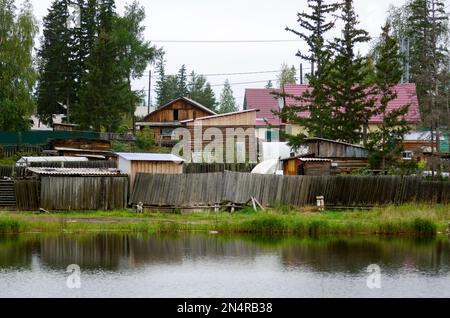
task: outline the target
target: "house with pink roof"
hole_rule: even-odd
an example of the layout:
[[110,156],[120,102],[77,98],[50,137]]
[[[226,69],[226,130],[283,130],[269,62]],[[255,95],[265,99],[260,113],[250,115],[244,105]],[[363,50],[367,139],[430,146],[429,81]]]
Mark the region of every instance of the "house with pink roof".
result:
[[[294,135],[304,132],[304,128],[289,122],[283,123],[281,119],[274,115],[272,111],[279,111],[284,107],[294,106],[298,105],[298,101],[292,98],[278,99],[276,95],[277,90],[269,89],[247,89],[244,104],[244,109],[258,109],[257,120],[256,125],[258,138],[263,140],[268,141],[277,129],[283,130],[288,133]],[[416,90],[416,84],[412,83],[405,83],[396,85],[397,98],[389,103],[387,110],[388,113],[395,109],[398,109],[406,105],[410,106],[409,111],[406,116],[406,120],[414,130],[421,122],[421,118]],[[285,92],[290,95],[301,96],[308,90],[309,85],[285,85]],[[371,118],[369,122],[369,129],[373,130],[383,123],[383,115],[379,115]],[[306,118],[310,115],[308,111],[298,114]]]

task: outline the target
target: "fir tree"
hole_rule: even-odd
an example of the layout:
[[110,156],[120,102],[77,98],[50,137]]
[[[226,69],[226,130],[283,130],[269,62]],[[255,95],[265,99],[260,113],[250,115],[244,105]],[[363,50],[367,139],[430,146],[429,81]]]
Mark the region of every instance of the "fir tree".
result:
[[[307,53],[298,52],[297,56],[315,65],[316,71],[308,76],[311,89],[302,96],[291,96],[302,106],[287,105],[279,115],[284,119],[294,122],[306,128],[308,135],[329,138],[335,138],[333,128],[335,124],[329,104],[330,97],[329,88],[330,71],[333,52],[326,44],[325,36],[335,25],[331,17],[338,9],[340,5],[334,4],[327,4],[322,0],[308,0],[309,12],[298,13],[298,22],[303,30],[299,31],[290,28],[286,28],[286,30],[295,34],[305,41],[309,48]],[[305,134],[292,136],[288,135],[286,136],[292,147],[299,147],[306,136]],[[311,114],[308,118],[301,117],[297,114],[307,111]],[[284,93],[280,97],[287,97]]]
[[334,40],[333,47],[336,55],[330,68],[329,80],[328,82],[329,94],[328,101],[331,107],[327,107],[332,114],[333,124],[327,133],[329,137],[333,139],[356,144],[362,142],[367,143],[367,131],[369,121],[376,111],[374,111],[375,98],[371,85],[367,84],[366,80],[368,76],[367,60],[356,52],[356,45],[367,42],[371,39],[366,31],[357,28],[358,23],[357,16],[354,10],[353,0],[345,0],[342,7],[341,19],[344,23],[344,27],[342,37]]
[[205,77],[201,75],[197,75],[193,70],[190,75],[189,84],[189,91],[188,95],[190,99],[198,102],[211,110],[215,111],[216,105],[216,100],[215,95],[210,85],[207,81]]
[[219,104],[219,108],[218,113],[223,114],[230,113],[238,111],[238,108],[236,104],[236,101],[233,95],[233,91],[230,84],[228,79],[224,82],[224,87],[221,96]]
[[88,71],[80,95],[80,101],[75,109],[77,122],[84,128],[93,128],[98,131],[116,131],[120,126],[122,120],[122,116],[129,113],[129,89],[127,81],[127,74],[126,69],[121,62],[117,41],[114,37],[113,28],[113,22],[115,18],[114,1],[108,0],[103,0],[99,5],[99,29],[97,38],[90,56],[88,60]]
[[163,106],[170,102],[170,93],[168,89],[167,82],[167,76],[165,68],[166,61],[165,58],[165,52],[162,50],[158,50],[156,57],[156,71],[158,74],[155,91],[157,96],[157,104],[159,108]]
[[53,114],[69,114],[70,103],[74,98],[73,90],[75,81],[71,66],[72,53],[71,49],[72,39],[72,35],[67,23],[69,16],[68,8],[69,0],[55,0],[52,5],[47,16],[44,19],[43,39],[41,44],[41,48],[38,52],[39,69],[40,77],[37,89],[37,111],[40,118],[45,124],[53,124]]
[[378,114],[382,115],[384,119],[382,125],[376,130],[369,133],[369,147],[371,150],[372,165],[377,169],[381,163],[382,170],[385,170],[387,165],[394,160],[401,150],[401,142],[406,134],[410,129],[405,117],[409,109],[409,105],[405,105],[399,109],[388,111],[388,103],[398,98],[394,86],[400,82],[403,72],[401,61],[402,61],[398,40],[390,35],[390,25],[386,24],[383,29],[381,40],[377,48],[377,52],[374,77],[374,83],[376,87],[379,101],[376,106]]
[[184,97],[188,96],[189,93],[188,86],[187,72],[186,65],[182,65],[178,73],[177,80],[177,86],[178,88],[176,93],[177,97]]

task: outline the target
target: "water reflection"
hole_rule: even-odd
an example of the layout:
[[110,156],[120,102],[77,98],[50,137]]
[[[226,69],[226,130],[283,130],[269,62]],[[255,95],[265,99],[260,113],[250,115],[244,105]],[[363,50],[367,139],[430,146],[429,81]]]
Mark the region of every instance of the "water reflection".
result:
[[306,269],[316,272],[358,274],[370,264],[379,264],[392,273],[405,268],[413,268],[431,275],[440,275],[450,273],[449,258],[450,244],[448,239],[416,240],[401,238],[287,238],[236,237],[197,235],[186,235],[157,237],[153,236],[117,234],[61,235],[48,235],[28,234],[24,235],[0,237],[0,270],[16,268],[30,270],[33,266],[33,257],[38,257],[41,265],[50,269],[63,270],[70,264],[78,264],[85,270],[100,270],[116,271],[131,270],[153,265],[181,265],[185,262],[206,262],[224,259],[247,266],[255,263],[257,257],[264,256],[276,257],[283,271]]

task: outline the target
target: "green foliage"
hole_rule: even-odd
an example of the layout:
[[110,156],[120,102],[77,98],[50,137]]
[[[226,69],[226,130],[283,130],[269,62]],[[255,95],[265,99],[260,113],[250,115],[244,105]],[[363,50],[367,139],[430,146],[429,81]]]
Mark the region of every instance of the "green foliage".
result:
[[189,98],[214,111],[216,110],[216,100],[215,95],[210,84],[203,75],[198,75],[192,70],[190,77],[188,86],[189,90],[188,96]]
[[394,7],[390,9],[388,20],[393,26],[393,34],[399,42],[404,39],[408,39],[410,43],[410,57],[407,62],[410,66],[410,82],[416,83],[422,120],[427,127],[450,124],[446,119],[447,109],[447,93],[450,85],[448,67],[450,58],[448,50],[449,20],[446,10],[446,2],[439,0],[410,0],[400,7]]
[[230,84],[228,79],[224,82],[224,86],[220,99],[218,113],[223,114],[230,113],[238,111],[238,107],[237,106],[236,101],[233,95],[233,91]]
[[136,145],[140,150],[145,151],[150,151],[156,145],[153,133],[149,128],[145,128],[144,130],[138,132],[136,136]]
[[33,59],[32,52],[34,43],[34,39],[38,31],[37,23],[33,15],[33,9],[28,1],[24,2],[18,13],[13,0],[0,0],[0,114],[0,130],[7,131],[22,131],[30,129],[30,123],[29,119],[34,111],[35,103],[31,93],[36,81],[37,75],[33,67]]
[[381,97],[377,110],[377,114],[383,115],[383,122],[378,129],[369,133],[369,141],[368,145],[371,150],[371,157],[370,159],[372,167],[377,168],[381,167],[384,171],[387,166],[395,163],[397,157],[400,153],[402,149],[401,144],[405,135],[410,129],[405,117],[409,110],[409,105],[405,105],[398,109],[388,112],[388,104],[397,98],[397,94],[394,87],[401,79],[403,72],[401,62],[402,57],[399,51],[399,45],[397,39],[390,35],[391,26],[387,23],[383,28],[381,40],[377,46],[375,60],[376,60],[373,85]]
[[111,147],[113,152],[132,152],[132,147],[131,145],[127,143],[124,143],[114,140],[112,141],[111,142]]
[[[293,122],[303,127],[307,130],[308,135],[326,138],[334,138],[331,131],[334,124],[332,112],[329,106],[330,95],[328,87],[332,59],[333,53],[329,46],[325,45],[325,36],[335,25],[333,16],[339,7],[337,4],[326,4],[321,0],[316,0],[312,1],[308,1],[309,12],[298,13],[298,21],[303,30],[299,31],[289,28],[285,29],[293,33],[298,36],[308,44],[308,53],[297,52],[297,56],[315,65],[316,70],[307,76],[311,89],[303,94],[303,96],[289,96],[296,100],[301,106],[297,106],[287,105],[279,115],[284,120]],[[290,135],[285,135],[291,146],[296,149],[302,145],[306,135],[301,134],[296,136]],[[301,117],[297,114],[307,111],[312,115],[308,118]],[[291,74],[290,82],[295,83],[295,73]],[[283,93],[279,97],[285,97]]]
[[286,64],[282,64],[281,70],[279,75],[278,76],[278,82],[279,88],[283,90],[285,85],[290,84],[296,84],[297,82],[297,72],[295,66],[290,67]]

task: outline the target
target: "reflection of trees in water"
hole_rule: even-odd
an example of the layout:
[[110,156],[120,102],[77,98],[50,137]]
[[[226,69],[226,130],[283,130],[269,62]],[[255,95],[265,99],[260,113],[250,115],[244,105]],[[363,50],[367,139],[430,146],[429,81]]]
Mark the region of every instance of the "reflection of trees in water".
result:
[[[11,244],[10,248],[0,245],[0,263],[2,267],[10,266],[14,263],[22,267],[30,267],[32,251],[38,250],[43,265],[54,268],[64,269],[71,264],[77,264],[86,269],[106,269],[113,270],[139,267],[148,264],[181,264],[184,259],[195,260],[202,258],[233,257],[239,257],[247,259],[252,258],[256,255],[257,248],[245,242],[239,240],[219,241],[216,237],[198,236],[154,237],[147,237],[139,235],[98,234],[100,235],[75,235],[45,236]],[[23,260],[19,264],[16,259]]]
[[449,257],[450,245],[448,240],[424,240],[372,238],[361,239],[361,238],[353,239],[306,240],[301,244],[292,245],[283,249],[282,256],[284,265],[292,268],[303,266],[309,267],[315,271],[330,272],[342,272],[355,273],[363,271],[371,264],[377,264],[394,271],[401,268],[410,267],[420,270],[437,273],[450,271],[450,261]]
[[284,267],[295,269],[305,266],[313,271],[358,273],[364,270],[369,264],[379,264],[393,271],[406,266],[430,272],[450,272],[449,252],[450,244],[448,240],[439,239],[426,241],[422,240],[374,238],[345,238],[341,239],[323,238],[290,238],[232,237],[198,235],[160,236],[110,234],[71,235],[24,235],[0,238],[0,269],[11,267],[31,268],[32,254],[38,254],[44,266],[64,270],[69,264],[78,264],[84,269],[104,269],[109,270],[132,269],[147,265],[177,265],[186,260],[192,261],[203,260],[217,260],[254,261],[257,254],[268,252],[280,255]]
[[5,267],[20,268],[31,268],[33,253],[39,252],[39,242],[32,240],[23,236],[16,235],[0,236],[0,269]]

